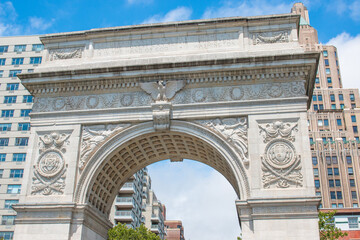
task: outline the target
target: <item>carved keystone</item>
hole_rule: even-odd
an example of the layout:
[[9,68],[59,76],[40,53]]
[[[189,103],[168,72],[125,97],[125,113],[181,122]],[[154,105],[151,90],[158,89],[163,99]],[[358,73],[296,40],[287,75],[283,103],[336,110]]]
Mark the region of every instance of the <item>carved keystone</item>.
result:
[[164,101],[157,101],[156,103],[152,103],[151,105],[153,113],[153,122],[155,131],[160,131],[169,130],[170,126],[170,117],[172,104],[170,102]]

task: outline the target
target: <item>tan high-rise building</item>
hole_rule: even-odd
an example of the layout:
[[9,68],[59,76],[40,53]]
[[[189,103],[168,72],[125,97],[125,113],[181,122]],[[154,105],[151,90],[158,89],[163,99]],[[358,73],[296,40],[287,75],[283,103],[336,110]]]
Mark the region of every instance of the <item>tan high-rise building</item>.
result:
[[166,220],[165,223],[167,230],[167,236],[166,240],[185,240],[184,233],[184,228],[182,224],[182,221],[178,220]]
[[[331,209],[337,209],[337,214],[334,221],[343,230],[360,230],[359,225],[360,214],[359,203],[360,166],[359,156],[360,140],[359,142],[360,114],[360,98],[358,89],[345,89],[343,88],[338,56],[336,47],[318,43],[317,31],[310,25],[308,11],[306,7],[301,3],[295,3],[292,9],[292,13],[301,14],[299,41],[302,46],[308,51],[319,51],[320,53],[318,72],[316,77],[312,105],[308,113],[308,119],[314,176],[315,180],[316,194],[322,197],[320,208],[325,211]],[[356,232],[349,232],[349,237],[358,237]]]

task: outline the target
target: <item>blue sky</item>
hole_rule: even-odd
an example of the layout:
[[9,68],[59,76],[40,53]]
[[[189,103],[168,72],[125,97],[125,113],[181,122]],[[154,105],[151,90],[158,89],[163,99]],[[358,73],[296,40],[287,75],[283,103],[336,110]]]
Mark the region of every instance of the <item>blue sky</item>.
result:
[[[290,12],[293,1],[264,0],[242,1],[227,0],[223,1],[213,0],[200,1],[188,0],[177,1],[171,0],[105,0],[101,1],[89,0],[31,0],[18,0],[8,1],[0,0],[0,35],[6,36],[36,34],[84,30],[95,28],[140,24],[145,22],[164,21],[171,21],[232,16],[247,16]],[[304,1],[310,12],[311,24],[318,30],[320,41],[324,43],[344,32],[349,33],[352,37],[360,34],[360,0],[338,0],[332,1],[316,0]]]

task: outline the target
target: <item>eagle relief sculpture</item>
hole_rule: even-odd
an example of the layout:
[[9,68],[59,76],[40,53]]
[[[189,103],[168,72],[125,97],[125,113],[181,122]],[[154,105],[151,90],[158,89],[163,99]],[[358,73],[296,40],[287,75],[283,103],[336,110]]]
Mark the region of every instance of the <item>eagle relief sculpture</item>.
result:
[[147,93],[150,95],[155,102],[165,101],[166,102],[172,99],[178,91],[179,91],[185,86],[186,82],[185,80],[181,80],[167,81],[160,80],[156,82],[152,82],[140,83],[140,87]]

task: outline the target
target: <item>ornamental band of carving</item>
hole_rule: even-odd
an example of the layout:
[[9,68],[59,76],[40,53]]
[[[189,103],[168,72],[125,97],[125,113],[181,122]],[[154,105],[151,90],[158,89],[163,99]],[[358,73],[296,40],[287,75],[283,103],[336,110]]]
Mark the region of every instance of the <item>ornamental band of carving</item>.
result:
[[252,37],[253,43],[254,45],[263,44],[280,43],[285,42],[289,42],[289,31],[279,31],[275,32],[266,32],[256,33],[252,33]]
[[64,49],[51,49],[49,52],[49,59],[50,61],[68,59],[77,58],[81,58],[83,49],[81,48],[68,48]]
[[247,118],[245,117],[241,117],[237,118],[226,118],[220,119],[220,118],[212,120],[200,120],[196,122],[206,127],[215,132],[224,138],[229,144],[233,146],[242,158],[243,163],[248,164],[249,160],[248,157],[248,140],[247,133],[248,129]]
[[65,145],[69,144],[68,140],[71,134],[69,134],[54,132],[53,133],[44,135],[39,137],[39,153],[40,155],[37,162],[34,166],[34,174],[32,183],[31,194],[34,195],[40,194],[41,195],[47,195],[56,194],[60,195],[64,193],[66,172],[67,164],[66,166],[63,154],[67,151]]
[[262,180],[264,188],[270,188],[275,187],[279,188],[302,187],[303,177],[301,171],[301,157],[297,154],[294,146],[291,142],[295,141],[294,131],[298,131],[297,127],[297,123],[285,123],[281,121],[274,121],[273,123],[263,124],[259,124],[260,134],[262,134],[264,138],[264,143],[267,143],[264,153],[261,157],[262,163]]
[[[174,89],[171,94],[165,93],[166,98],[171,98],[172,104],[187,104],[204,102],[237,101],[265,99],[297,97],[305,96],[305,87],[303,81],[296,81],[289,83],[278,83],[234,86],[218,87],[196,88]],[[156,101],[159,91],[154,86],[154,90],[147,93],[144,91],[117,93],[97,95],[79,96],[63,97],[35,98],[35,102],[33,108],[33,112],[65,111],[91,109],[99,109],[144,106],[150,106],[152,102]]]

